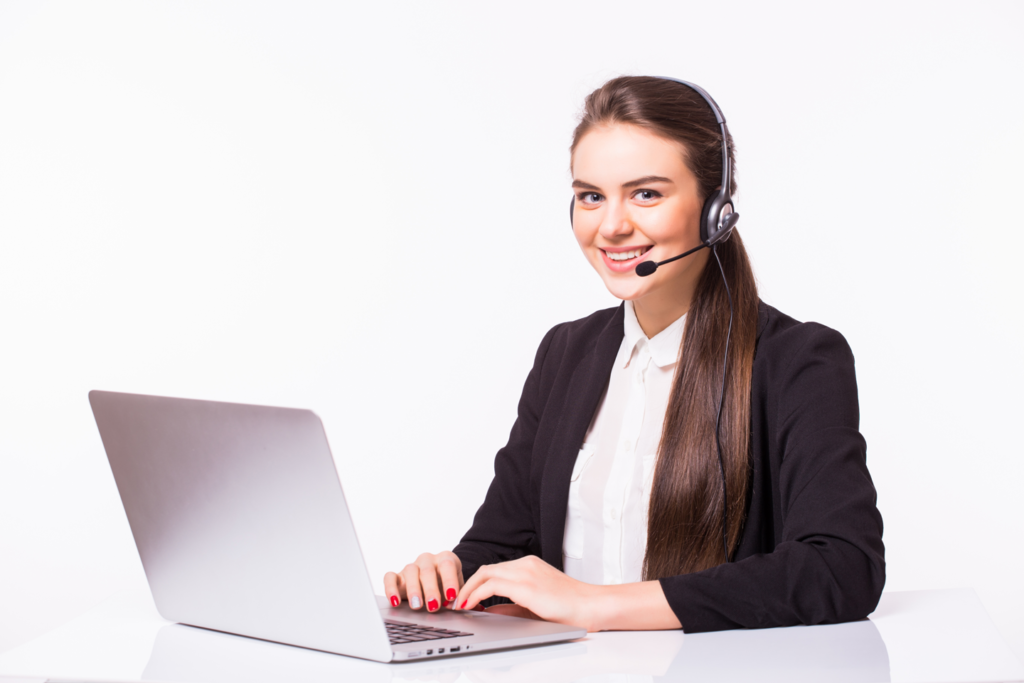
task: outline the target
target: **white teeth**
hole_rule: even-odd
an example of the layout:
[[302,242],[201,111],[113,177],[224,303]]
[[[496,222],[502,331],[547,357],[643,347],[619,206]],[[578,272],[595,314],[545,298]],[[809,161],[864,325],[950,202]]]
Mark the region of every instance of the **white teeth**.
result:
[[644,253],[644,249],[636,249],[631,251],[615,253],[611,252],[605,252],[612,261],[623,261],[638,257]]

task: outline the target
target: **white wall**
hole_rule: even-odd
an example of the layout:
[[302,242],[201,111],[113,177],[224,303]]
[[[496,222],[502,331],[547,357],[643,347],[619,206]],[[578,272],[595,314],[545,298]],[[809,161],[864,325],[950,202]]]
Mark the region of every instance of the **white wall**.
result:
[[324,418],[372,573],[400,567],[420,552],[451,547],[467,527],[490,478],[493,452],[504,443],[536,345],[549,326],[614,303],[579,254],[569,231],[567,145],[584,94],[622,72],[674,75],[705,85],[727,113],[738,148],[741,224],[766,301],[797,318],[828,323],[846,335],[857,356],[863,427],[885,524],[890,591],[966,585],[977,590],[1001,630],[1024,660],[1021,407],[1020,213],[1024,4],[1016,3],[578,3],[6,2],[0,12],[0,650],[26,640],[143,576],[85,395],[94,388],[313,408]]

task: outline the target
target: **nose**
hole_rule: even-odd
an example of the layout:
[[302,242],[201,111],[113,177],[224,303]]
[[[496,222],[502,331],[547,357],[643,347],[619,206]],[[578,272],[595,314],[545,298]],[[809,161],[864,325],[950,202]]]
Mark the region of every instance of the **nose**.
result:
[[612,240],[631,234],[634,230],[629,214],[624,204],[620,202],[608,201],[605,206],[605,212],[599,227],[599,232],[601,236],[608,240]]

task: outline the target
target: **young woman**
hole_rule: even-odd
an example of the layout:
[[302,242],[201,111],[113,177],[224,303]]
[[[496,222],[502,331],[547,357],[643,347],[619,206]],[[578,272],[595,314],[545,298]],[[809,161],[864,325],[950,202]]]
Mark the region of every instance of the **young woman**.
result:
[[486,601],[490,610],[603,630],[683,628],[686,632],[837,622],[863,618],[875,608],[885,580],[881,519],[861,437],[853,355],[840,333],[815,323],[800,323],[761,302],[739,233],[640,277],[637,264],[662,261],[701,246],[704,208],[735,191],[732,139],[707,98],[689,85],[664,78],[624,77],[611,80],[589,96],[570,149],[574,197],[572,230],[585,256],[622,305],[552,328],[542,341],[526,383],[508,444],[496,455],[494,479],[469,531],[453,552],[425,553],[399,572],[385,575],[385,590],[395,606],[407,599],[413,609],[474,609]]

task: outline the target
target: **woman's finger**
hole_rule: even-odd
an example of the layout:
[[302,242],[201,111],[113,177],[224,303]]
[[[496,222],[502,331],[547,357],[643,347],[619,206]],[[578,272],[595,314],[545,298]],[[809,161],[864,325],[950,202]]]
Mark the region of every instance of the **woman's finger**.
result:
[[480,568],[465,584],[459,592],[457,598],[457,609],[473,609],[482,601],[495,595],[501,595],[518,603],[517,596],[509,593],[504,593],[494,587],[498,585],[509,586],[508,590],[517,593],[522,592],[525,577],[513,561],[494,565],[486,565]]
[[457,556],[452,553],[445,553],[438,556],[437,566],[440,582],[444,597],[442,601],[442,606],[447,606],[455,600],[457,594],[463,583],[461,568],[461,562]]
[[496,577],[483,582],[469,593],[460,595],[459,599],[463,601],[459,608],[469,610],[473,609],[484,600],[497,595],[505,596],[516,603],[520,602],[518,594],[521,590],[521,586],[516,582]]
[[404,584],[407,599],[410,607],[415,610],[420,609],[423,605],[423,594],[420,583],[420,572],[419,567],[415,564],[409,564],[402,571],[402,580]]
[[493,565],[484,565],[479,568],[461,587],[457,592],[456,598],[452,606],[453,609],[467,609],[467,596],[477,587],[491,575]]
[[384,578],[385,594],[393,607],[397,607],[401,602],[401,592],[399,586],[399,576],[393,572],[387,572]]
[[437,573],[435,555],[428,553],[424,553],[417,559],[416,564],[419,570],[420,585],[422,589],[422,597],[428,612],[438,611],[441,607],[441,590]]

